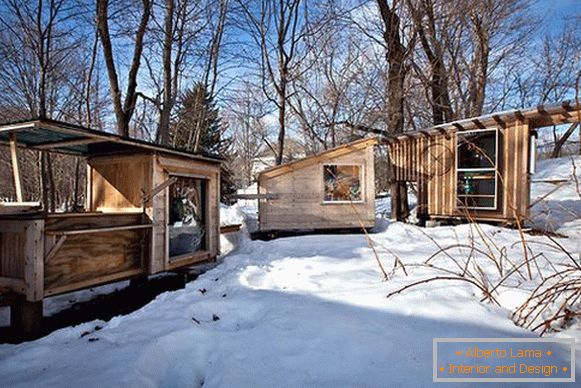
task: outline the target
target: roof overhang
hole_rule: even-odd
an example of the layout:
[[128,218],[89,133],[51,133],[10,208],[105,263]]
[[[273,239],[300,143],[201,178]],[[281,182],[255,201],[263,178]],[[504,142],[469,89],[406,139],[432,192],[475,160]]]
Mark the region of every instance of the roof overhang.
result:
[[487,115],[459,120],[416,131],[411,131],[395,135],[386,135],[382,138],[388,143],[396,142],[418,136],[431,136],[451,133],[457,131],[465,131],[495,127],[506,128],[517,122],[521,122],[528,123],[531,129],[541,128],[553,125],[558,125],[570,123],[581,122],[581,105],[571,101],[564,101],[557,104],[545,105],[524,109],[517,109],[492,113]]
[[322,152],[315,155],[267,169],[259,173],[259,179],[263,177],[274,177],[318,163],[321,161],[341,156],[363,149],[377,145],[379,143],[379,139],[375,136],[365,138],[330,149]]
[[13,139],[18,146],[40,151],[47,151],[87,157],[105,154],[144,151],[154,151],[215,163],[220,163],[221,159],[216,157],[196,154],[187,151],[159,145],[140,140],[120,136],[50,119],[35,119],[31,120],[10,123],[0,124],[0,143],[7,144]]

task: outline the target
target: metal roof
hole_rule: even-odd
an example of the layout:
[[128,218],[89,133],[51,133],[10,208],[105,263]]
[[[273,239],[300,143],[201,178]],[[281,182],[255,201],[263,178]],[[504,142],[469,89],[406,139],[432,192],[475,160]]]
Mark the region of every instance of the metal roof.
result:
[[159,145],[136,139],[129,138],[68,123],[49,119],[35,119],[29,120],[0,124],[0,143],[8,143],[13,136],[18,145],[41,151],[49,151],[80,156],[89,156],[110,153],[130,152],[140,150],[156,151],[174,155],[216,163],[222,162],[221,158],[210,155],[192,153],[186,150]]

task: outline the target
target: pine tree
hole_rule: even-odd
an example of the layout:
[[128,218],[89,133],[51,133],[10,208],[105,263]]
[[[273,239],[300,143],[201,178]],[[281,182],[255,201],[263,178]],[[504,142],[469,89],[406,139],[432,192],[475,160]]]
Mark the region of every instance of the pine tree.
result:
[[[195,153],[199,153],[221,157],[228,160],[231,143],[231,139],[224,136],[226,128],[220,120],[219,111],[212,97],[208,92],[204,84],[198,82],[183,94],[179,100],[177,114],[170,127],[170,137],[172,146]],[[232,175],[224,162],[221,173],[221,196],[223,201],[227,201],[227,196],[235,192]]]

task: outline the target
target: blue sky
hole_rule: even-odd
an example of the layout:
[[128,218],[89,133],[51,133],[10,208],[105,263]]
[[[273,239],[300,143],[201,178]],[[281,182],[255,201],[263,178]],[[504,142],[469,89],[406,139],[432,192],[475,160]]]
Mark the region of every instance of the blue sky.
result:
[[[537,2],[533,2],[533,8],[538,15],[542,18],[541,23],[545,26],[547,30],[554,31],[559,31],[563,22],[563,17],[575,15],[581,12],[581,0],[537,0]],[[545,31],[539,31],[542,33]]]

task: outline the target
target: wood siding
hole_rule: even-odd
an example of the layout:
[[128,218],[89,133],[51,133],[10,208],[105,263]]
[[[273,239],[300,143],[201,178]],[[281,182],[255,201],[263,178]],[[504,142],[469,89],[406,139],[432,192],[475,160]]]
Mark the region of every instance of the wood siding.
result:
[[141,199],[143,193],[147,193],[150,189],[152,180],[152,156],[147,154],[140,154],[136,155],[94,157],[87,160],[91,170],[89,174],[90,180],[90,195],[91,201],[89,210],[106,212],[117,211],[140,211],[142,207]]
[[395,181],[417,182],[419,187],[418,205],[420,210],[427,209],[427,215],[434,218],[442,217],[446,218],[450,217],[473,218],[477,220],[504,221],[513,222],[517,219],[522,220],[528,218],[530,201],[530,179],[529,174],[530,130],[528,124],[518,120],[499,128],[498,161],[498,201],[497,210],[468,210],[457,207],[457,185],[456,150],[457,131],[451,130],[445,133],[427,135],[422,133],[392,141],[388,144],[390,161],[394,168],[394,177]]
[[[282,174],[273,176],[261,175],[259,179],[259,194],[274,194],[279,196],[275,199],[259,200],[259,215],[260,231],[275,230],[318,229],[341,228],[358,228],[362,221],[365,227],[374,227],[375,218],[374,151],[372,145],[337,157],[322,157],[315,163],[297,164],[297,168],[287,170]],[[363,199],[363,203],[323,203],[323,168],[325,164],[361,165]]]

